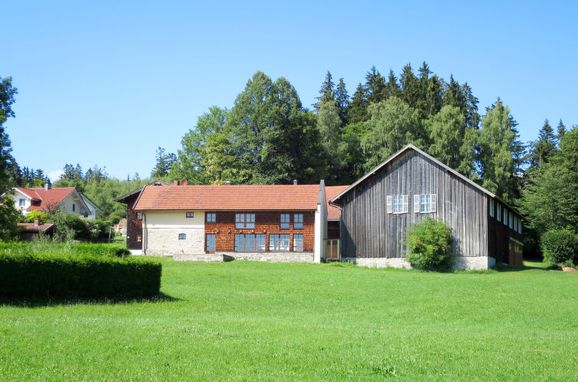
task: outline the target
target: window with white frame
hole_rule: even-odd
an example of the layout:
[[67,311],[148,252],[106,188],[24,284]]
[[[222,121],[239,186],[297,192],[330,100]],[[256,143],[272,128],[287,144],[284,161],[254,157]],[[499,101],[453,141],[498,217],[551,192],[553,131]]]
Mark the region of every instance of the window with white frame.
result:
[[247,213],[237,213],[235,216],[235,228],[255,228],[255,214]]
[[303,235],[301,234],[297,234],[293,235],[293,252],[303,252],[304,248],[303,241]]
[[26,202],[26,200],[21,198],[20,200],[19,198],[19,207],[24,207]]
[[489,202],[489,216],[493,218],[495,216],[494,211],[495,204],[493,199],[490,199]]
[[408,212],[408,195],[400,194],[396,194],[392,195],[386,195],[386,205],[387,203],[386,209],[388,213],[399,214]]
[[143,220],[143,213],[141,212],[137,212],[137,220]]
[[289,251],[290,243],[290,235],[286,234],[272,234],[269,238],[269,251],[280,252]]
[[304,215],[301,213],[296,213],[298,214],[294,214],[294,228],[297,229],[303,229],[304,223]]
[[208,212],[207,214],[206,212],[206,222],[209,223],[216,223],[216,213],[212,212]]
[[437,194],[418,194],[414,196],[414,213],[431,213],[436,212],[437,200]]
[[283,229],[289,229],[290,227],[290,214],[286,213],[282,213],[281,215],[280,213],[280,228]]
[[187,236],[186,233],[179,233],[178,235],[178,239],[179,241],[182,240],[186,240]]
[[186,212],[186,218],[194,218],[194,212],[190,211]]

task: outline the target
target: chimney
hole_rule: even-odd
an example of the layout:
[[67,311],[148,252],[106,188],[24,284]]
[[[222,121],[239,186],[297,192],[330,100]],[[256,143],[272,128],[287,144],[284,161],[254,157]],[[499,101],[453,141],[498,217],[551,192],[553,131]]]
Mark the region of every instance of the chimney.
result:
[[49,183],[45,183],[44,186],[44,190],[46,190],[46,191],[50,189],[50,187]]
[[180,181],[180,185],[186,186],[187,184],[188,186],[188,182],[186,178],[184,178]]
[[293,185],[298,185],[298,180],[296,179],[293,180]]

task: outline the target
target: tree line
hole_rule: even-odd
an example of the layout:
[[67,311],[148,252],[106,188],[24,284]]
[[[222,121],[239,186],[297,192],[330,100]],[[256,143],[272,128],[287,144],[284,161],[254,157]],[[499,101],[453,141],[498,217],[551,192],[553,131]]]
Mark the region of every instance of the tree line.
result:
[[[155,151],[156,162],[149,179],[131,178],[120,180],[109,177],[105,170],[96,166],[85,171],[78,165],[66,164],[56,186],[75,186],[102,208],[104,217],[115,219],[124,216],[124,207],[113,200],[120,195],[154,180],[171,181],[185,178],[190,184],[257,183],[291,183],[294,179],[302,183],[315,183],[324,178],[328,184],[350,184],[406,144],[413,143],[446,164],[485,187],[522,211],[529,229],[527,236],[535,248],[540,235],[550,228],[571,227],[575,232],[577,215],[576,168],[572,166],[576,150],[576,125],[568,129],[561,120],[555,130],[546,120],[536,141],[524,143],[520,141],[516,122],[509,108],[500,98],[480,112],[478,100],[467,82],[461,83],[452,77],[446,80],[432,72],[424,62],[416,72],[408,63],[398,74],[391,70],[384,76],[374,67],[366,73],[364,82],[357,85],[351,97],[343,78],[336,80],[329,71],[320,85],[319,95],[310,109],[303,105],[295,88],[286,78],[273,79],[261,72],[255,73],[230,107],[213,106],[197,119],[195,126],[183,135],[178,153],[171,153],[160,147]],[[0,79],[0,189],[3,193],[10,185],[39,186],[47,180],[42,170],[20,168],[10,153],[10,142],[3,126],[5,119],[15,116],[11,108],[16,92],[9,78]]]

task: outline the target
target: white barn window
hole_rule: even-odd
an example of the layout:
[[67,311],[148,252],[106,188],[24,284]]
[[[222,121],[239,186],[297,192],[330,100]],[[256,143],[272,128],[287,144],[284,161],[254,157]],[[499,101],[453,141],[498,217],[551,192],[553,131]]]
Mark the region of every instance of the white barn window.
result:
[[414,196],[414,213],[431,213],[436,212],[437,202],[437,194],[418,194]]
[[489,213],[490,217],[494,217],[494,208],[495,204],[493,199],[490,199],[489,202]]
[[388,213],[392,213],[396,214],[407,213],[408,211],[408,195],[400,194],[395,194],[393,195],[387,195],[386,200],[387,206],[386,204],[386,209]]

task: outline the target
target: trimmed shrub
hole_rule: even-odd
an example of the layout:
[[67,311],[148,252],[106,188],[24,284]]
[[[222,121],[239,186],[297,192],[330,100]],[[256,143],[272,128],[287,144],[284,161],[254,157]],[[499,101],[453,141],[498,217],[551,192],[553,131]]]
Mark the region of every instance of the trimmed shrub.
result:
[[144,259],[131,258],[127,259],[109,256],[34,254],[0,253],[0,296],[8,298],[129,298],[153,296],[159,294],[162,268],[161,264]]
[[573,266],[578,264],[578,236],[572,231],[568,229],[554,229],[544,233],[541,238],[541,249],[543,253],[545,261],[551,265],[566,265]]
[[445,270],[450,266],[451,255],[452,235],[451,228],[442,222],[429,218],[413,226],[408,233],[407,242],[408,251],[407,258],[413,268],[424,270]]

